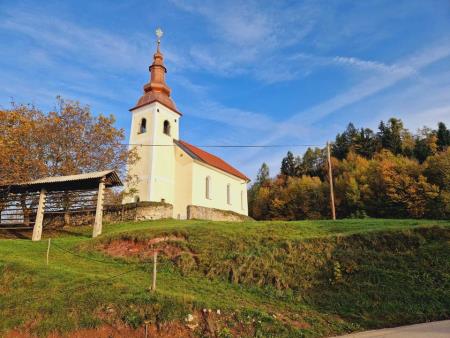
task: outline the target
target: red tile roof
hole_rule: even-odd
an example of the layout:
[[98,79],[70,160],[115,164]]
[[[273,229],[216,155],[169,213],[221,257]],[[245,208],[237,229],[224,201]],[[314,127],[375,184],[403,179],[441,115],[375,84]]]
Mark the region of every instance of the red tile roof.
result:
[[220,158],[205,151],[184,141],[179,140],[174,142],[178,145],[192,157],[205,163],[211,166],[219,169],[232,175],[245,180],[250,181],[251,180],[242,173],[230,165]]

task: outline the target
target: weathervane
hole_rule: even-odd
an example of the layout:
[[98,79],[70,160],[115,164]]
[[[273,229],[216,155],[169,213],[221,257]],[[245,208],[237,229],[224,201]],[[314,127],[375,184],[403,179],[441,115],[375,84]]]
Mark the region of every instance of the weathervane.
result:
[[160,41],[161,43],[161,38],[163,35],[163,30],[162,32],[161,28],[157,28],[155,32],[157,39],[157,43],[158,49],[159,51]]

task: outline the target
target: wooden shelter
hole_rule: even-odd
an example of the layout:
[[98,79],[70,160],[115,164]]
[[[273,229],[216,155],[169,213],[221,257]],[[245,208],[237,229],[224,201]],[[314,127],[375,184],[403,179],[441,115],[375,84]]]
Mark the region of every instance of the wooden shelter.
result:
[[[68,212],[67,201],[70,200],[70,212],[76,212],[78,208],[84,210],[85,205],[95,205],[95,219],[93,229],[93,237],[99,236],[102,232],[102,223],[103,211],[105,188],[109,188],[123,185],[117,173],[113,170],[105,170],[107,171],[94,172],[76,175],[50,177],[44,178],[29,182],[0,186],[0,202],[6,205],[11,202],[18,204],[20,203],[19,198],[26,196],[33,196],[37,204],[37,209],[33,213],[35,216],[32,239],[34,241],[40,240],[42,235],[43,221],[45,212]],[[11,207],[13,211],[15,207]]]

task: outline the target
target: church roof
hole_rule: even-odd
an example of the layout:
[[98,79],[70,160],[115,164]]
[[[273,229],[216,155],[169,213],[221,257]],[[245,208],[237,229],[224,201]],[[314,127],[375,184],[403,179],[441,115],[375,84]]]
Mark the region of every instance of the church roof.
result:
[[220,158],[203,150],[184,141],[180,140],[174,140],[175,143],[182,149],[191,157],[196,160],[198,160],[218,169],[219,169],[232,175],[250,182],[250,179],[238,170],[236,169]]

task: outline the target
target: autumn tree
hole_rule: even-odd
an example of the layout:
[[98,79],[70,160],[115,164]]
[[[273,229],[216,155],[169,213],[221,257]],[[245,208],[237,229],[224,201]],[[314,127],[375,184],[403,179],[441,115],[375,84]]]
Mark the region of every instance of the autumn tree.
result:
[[[288,183],[285,189],[281,193],[277,206],[274,206],[274,211],[278,211],[278,215],[282,214],[284,219],[290,220],[309,219],[319,219],[326,215],[327,213],[325,209],[329,205],[327,200],[328,196],[325,190],[325,186],[319,177],[301,176],[303,177],[292,177],[288,179]],[[284,212],[282,213],[275,208],[283,208]]]
[[[357,129],[351,122],[343,133],[338,134],[332,148],[331,160],[335,186],[335,204],[338,217],[407,217],[420,218],[424,217],[443,218],[450,218],[450,165],[449,136],[450,132],[442,121],[436,130],[424,127],[414,135],[404,128],[401,120],[392,118],[386,123],[382,121],[377,135],[368,128]],[[308,148],[302,156],[289,152],[282,162],[280,174],[271,180],[262,168],[258,174],[257,183],[264,176],[264,184],[253,184],[248,196],[254,196],[249,210],[252,216],[258,219],[285,219],[322,218],[329,217],[329,189],[326,156],[324,149],[316,148]]]
[[337,211],[339,217],[357,217],[364,216],[366,213],[365,206],[363,198],[367,193],[368,188],[367,183],[367,172],[369,165],[369,160],[352,152],[350,152],[344,160],[337,163],[337,173],[335,176],[335,199]]
[[418,162],[401,156],[396,156],[386,150],[377,155],[368,167],[367,178],[369,187],[366,202],[371,213],[379,215],[383,217],[408,217],[419,218],[424,216],[427,210],[430,200],[434,200],[438,194],[438,187],[428,182],[426,178],[422,173],[422,168]]
[[46,132],[43,127],[44,114],[32,106],[19,105],[13,104],[9,110],[0,109],[0,185],[27,181],[41,177],[43,173],[46,174],[47,168],[43,157],[45,146],[42,140],[42,134]]
[[101,115],[93,116],[88,106],[84,106],[75,101],[65,100],[58,96],[56,109],[46,114],[31,106],[13,104],[10,109],[0,110],[0,162],[2,169],[0,173],[1,184],[27,181],[41,177],[77,174],[108,169],[115,169],[124,179],[131,179],[125,175],[125,167],[127,163],[132,163],[137,160],[137,155],[122,145],[125,136],[124,130],[115,128],[115,120],[112,115],[108,116]]
[[434,204],[430,208],[432,217],[450,219],[450,146],[444,151],[436,154],[428,158],[424,164],[425,168],[424,173],[429,182],[439,187],[439,195]]

